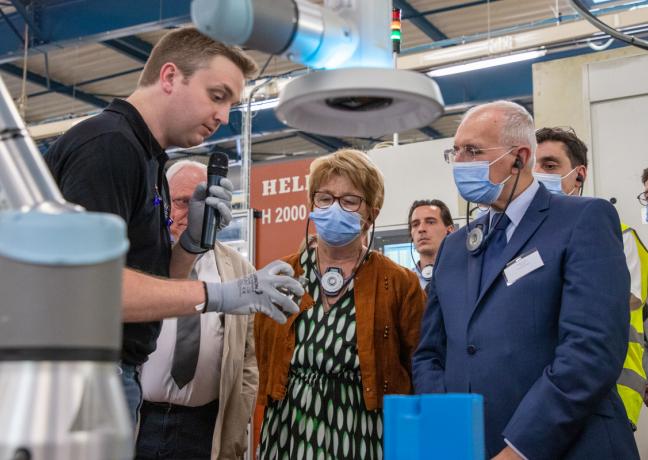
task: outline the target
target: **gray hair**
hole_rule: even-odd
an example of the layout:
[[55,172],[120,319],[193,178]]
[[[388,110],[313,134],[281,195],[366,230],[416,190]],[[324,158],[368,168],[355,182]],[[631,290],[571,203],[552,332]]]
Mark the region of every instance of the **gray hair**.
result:
[[208,167],[203,163],[193,160],[184,160],[180,160],[173,163],[166,171],[166,177],[168,181],[174,176],[181,170],[186,167],[193,167],[198,168],[206,172]]
[[534,162],[537,145],[533,118],[527,110],[522,106],[514,102],[502,100],[492,102],[475,106],[468,110],[463,117],[462,121],[473,115],[481,112],[485,110],[495,110],[501,112],[504,118],[504,125],[500,136],[500,140],[504,145],[511,146],[529,146],[531,153],[531,160],[529,164]]

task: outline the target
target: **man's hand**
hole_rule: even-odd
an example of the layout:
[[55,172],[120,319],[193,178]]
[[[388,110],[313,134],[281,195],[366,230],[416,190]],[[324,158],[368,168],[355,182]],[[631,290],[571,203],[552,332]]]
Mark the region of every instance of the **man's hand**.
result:
[[265,314],[281,324],[286,323],[287,315],[297,313],[299,309],[296,303],[291,300],[289,296],[279,291],[278,289],[300,296],[304,295],[304,290],[300,283],[292,277],[294,272],[290,265],[281,261],[274,261],[261,270],[238,280],[224,283],[207,283],[208,298],[206,308],[208,312],[216,311],[228,314],[246,315],[258,312]]
[[495,456],[492,460],[523,460],[521,456],[520,456],[509,446],[508,446],[502,450],[499,454]]
[[207,183],[203,182],[197,185],[190,200],[188,207],[188,214],[187,227],[180,237],[179,242],[183,249],[191,253],[198,254],[206,252],[200,245],[205,204],[217,210],[220,215],[219,224],[217,230],[221,230],[227,226],[231,221],[232,195],[233,185],[228,179],[222,178],[219,186],[211,186],[209,190],[209,196],[207,196]]

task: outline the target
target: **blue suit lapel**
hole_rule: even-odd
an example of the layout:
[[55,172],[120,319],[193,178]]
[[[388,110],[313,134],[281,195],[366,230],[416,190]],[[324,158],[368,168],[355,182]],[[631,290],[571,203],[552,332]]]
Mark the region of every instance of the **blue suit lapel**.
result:
[[[479,289],[481,281],[481,275],[483,255],[483,251],[480,251],[477,255],[473,255],[468,252],[467,255],[468,260],[467,265],[467,304],[472,307],[476,304],[479,293]],[[474,221],[474,225],[470,225],[471,229],[480,226],[485,233],[488,226],[489,217],[487,212],[485,215],[480,217]]]
[[[508,262],[512,260],[520,251],[526,242],[530,239],[547,216],[546,210],[549,208],[550,194],[541,184],[534,198],[519,224],[505,248],[499,256],[497,262],[497,270],[487,279],[483,280],[481,291],[474,305],[475,309],[481,301],[485,294],[502,272]],[[469,264],[469,270],[471,269]]]

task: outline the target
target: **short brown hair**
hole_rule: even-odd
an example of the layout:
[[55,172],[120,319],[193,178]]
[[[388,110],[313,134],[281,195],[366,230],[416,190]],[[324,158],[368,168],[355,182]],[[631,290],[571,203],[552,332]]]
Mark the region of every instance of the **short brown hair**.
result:
[[554,141],[563,143],[572,168],[582,165],[587,167],[588,163],[587,154],[588,149],[584,142],[578,138],[573,128],[546,127],[536,130],[536,137],[538,144],[548,141]]
[[648,182],[648,168],[646,168],[643,170],[642,177],[642,183],[644,183]]
[[251,78],[258,70],[257,64],[245,53],[239,48],[218,42],[202,34],[196,28],[181,28],[165,34],[154,47],[148,59],[140,76],[138,86],[143,87],[152,85],[158,81],[161,68],[165,64],[171,62],[177,66],[185,78],[191,77],[196,70],[207,65],[211,59],[217,56],[222,56],[230,60],[239,68],[246,78]]
[[310,164],[310,173],[308,181],[308,190],[310,203],[313,204],[314,193],[319,190],[320,185],[327,181],[334,175],[346,177],[361,192],[370,212],[373,213],[373,208],[381,209],[384,201],[384,179],[382,174],[369,158],[367,154],[361,151],[353,149],[341,149],[331,154],[317,158]]
[[420,200],[417,200],[413,202],[410,208],[408,216],[408,226],[410,233],[412,229],[411,223],[413,213],[418,207],[425,206],[436,206],[440,211],[440,215],[443,223],[446,227],[450,226],[454,226],[453,217],[452,219],[451,213],[447,205],[443,201],[436,199],[424,199]]

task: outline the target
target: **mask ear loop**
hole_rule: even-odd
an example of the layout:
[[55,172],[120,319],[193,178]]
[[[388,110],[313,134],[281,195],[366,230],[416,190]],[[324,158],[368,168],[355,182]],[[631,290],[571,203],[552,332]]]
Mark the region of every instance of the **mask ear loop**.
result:
[[[505,207],[498,217],[497,221],[492,225],[490,225],[490,229],[496,227],[508,208],[511,203],[519,182],[520,174],[517,174],[515,177],[513,187],[510,193],[506,203]],[[477,248],[471,251],[471,254],[476,256],[482,252],[486,247],[493,233],[494,232],[489,231],[485,238],[481,242]],[[467,230],[470,231],[469,227]]]

